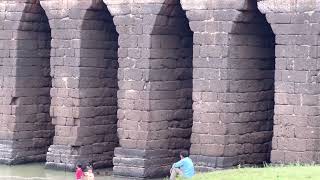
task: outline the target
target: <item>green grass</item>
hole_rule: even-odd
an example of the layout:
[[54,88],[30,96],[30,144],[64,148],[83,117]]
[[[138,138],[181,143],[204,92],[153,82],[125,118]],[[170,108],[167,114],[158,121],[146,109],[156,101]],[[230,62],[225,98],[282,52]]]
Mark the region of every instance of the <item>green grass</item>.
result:
[[313,166],[291,165],[293,166],[273,167],[272,166],[261,168],[242,168],[227,170],[222,170],[209,173],[198,174],[193,178],[189,180],[320,180],[320,166]]

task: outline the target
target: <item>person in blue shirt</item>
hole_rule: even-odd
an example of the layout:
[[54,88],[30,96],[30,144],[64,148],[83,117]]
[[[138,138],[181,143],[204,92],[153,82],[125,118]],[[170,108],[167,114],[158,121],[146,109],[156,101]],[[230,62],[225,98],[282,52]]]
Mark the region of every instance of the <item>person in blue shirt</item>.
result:
[[195,174],[194,166],[192,160],[188,157],[189,155],[187,151],[184,151],[180,152],[180,158],[181,160],[173,164],[173,165],[170,171],[170,180],[175,180],[178,175],[183,177],[186,178],[190,178],[194,176]]

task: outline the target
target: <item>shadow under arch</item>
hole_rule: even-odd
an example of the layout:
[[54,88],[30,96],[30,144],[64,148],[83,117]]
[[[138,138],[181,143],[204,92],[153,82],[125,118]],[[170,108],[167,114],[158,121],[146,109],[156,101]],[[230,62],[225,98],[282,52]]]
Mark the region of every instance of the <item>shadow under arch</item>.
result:
[[80,128],[86,134],[77,136],[77,141],[80,146],[79,153],[80,159],[84,159],[87,163],[91,163],[96,168],[110,167],[113,166],[112,159],[114,155],[114,149],[118,146],[119,142],[117,134],[117,115],[118,105],[117,101],[118,81],[117,75],[119,66],[118,61],[118,34],[114,25],[112,16],[103,2],[99,1],[92,5],[85,13],[81,27],[80,62],[79,70],[80,74],[79,80],[80,102],[79,106],[80,118],[78,119]]
[[16,36],[17,48],[16,47],[15,72],[15,95],[12,99],[11,104],[15,110],[15,128],[13,133],[14,157],[14,163],[21,163],[41,161],[45,161],[48,148],[53,143],[54,129],[50,115],[50,105],[51,103],[50,90],[52,86],[51,82],[50,69],[51,31],[47,16],[39,1],[35,0],[26,4],[22,14]]
[[153,132],[150,134],[161,133],[156,136],[150,138],[160,143],[156,145],[150,145],[150,148],[156,148],[162,150],[167,153],[166,158],[168,159],[165,163],[170,167],[172,163],[178,160],[180,151],[189,151],[191,144],[190,140],[192,131],[193,117],[192,103],[193,77],[193,33],[190,28],[188,20],[185,12],[182,8],[179,0],[166,0],[163,5],[160,11],[155,18],[154,26],[151,32],[150,65],[150,70],[149,74],[151,91],[152,95],[150,100],[151,106],[151,116],[162,126],[156,130],[159,132]]
[[227,135],[225,141],[226,146],[224,151],[228,154],[229,161],[224,164],[224,166],[231,166],[241,164],[256,164],[269,163],[272,145],[274,117],[274,103],[275,63],[275,36],[270,25],[267,21],[265,16],[258,10],[256,1],[250,1],[247,10],[242,10],[237,20],[233,21],[233,26],[230,34],[228,43],[229,49],[227,63],[227,69],[223,70],[223,79],[227,80],[231,82],[228,90],[225,95],[221,96],[220,101],[228,104],[231,110],[226,113],[224,118],[233,117],[231,122],[227,126]]

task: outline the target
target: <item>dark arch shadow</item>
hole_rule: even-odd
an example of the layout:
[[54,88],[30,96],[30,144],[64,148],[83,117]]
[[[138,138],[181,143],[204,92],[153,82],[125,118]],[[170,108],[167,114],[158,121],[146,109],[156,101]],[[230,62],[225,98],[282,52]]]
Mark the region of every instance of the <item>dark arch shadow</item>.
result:
[[154,140],[161,142],[161,146],[156,147],[167,152],[168,160],[162,164],[169,166],[175,161],[178,160],[180,151],[185,150],[189,151],[191,144],[190,139],[192,131],[193,117],[192,103],[193,77],[193,33],[190,28],[188,20],[184,11],[181,6],[180,1],[175,1],[165,0],[159,14],[156,15],[155,23],[151,33],[150,64],[150,81],[152,92],[152,98],[149,102],[154,105],[151,109],[152,118],[156,119],[162,125],[160,129],[156,128],[159,134]]
[[54,127],[52,124],[49,111],[51,102],[50,91],[51,87],[50,64],[51,34],[50,26],[45,12],[38,1],[34,1],[31,3],[27,3],[20,20],[20,24],[18,28],[16,40],[17,43],[15,63],[15,74],[11,74],[16,78],[15,86],[16,96],[12,98],[11,104],[15,110],[16,119],[15,122],[15,129],[13,133],[13,145],[20,148],[14,151],[16,163],[20,163],[40,161],[46,161],[46,153],[49,147],[53,143]]
[[118,146],[119,142],[117,134],[117,115],[118,105],[117,101],[118,81],[117,75],[119,66],[118,63],[118,34],[115,26],[113,22],[113,18],[109,12],[106,5],[102,2],[98,2],[89,9],[85,13],[81,29],[80,60],[80,101],[79,110],[81,115],[79,120],[81,128],[88,130],[86,137],[78,136],[77,140],[81,145],[79,153],[80,159],[86,159],[87,163],[93,164],[94,168],[113,167],[112,159],[114,155],[114,149]]
[[[261,164],[266,162],[270,162],[270,157],[273,133],[274,99],[275,65],[275,36],[270,25],[263,14],[258,10],[256,1],[249,1],[248,10],[243,10],[236,21],[235,21],[229,36],[229,47],[227,67],[225,70],[225,79],[231,81],[228,91],[220,101],[228,103],[235,108],[231,113],[237,117],[236,120],[227,125],[228,136],[225,143],[227,144],[225,149],[233,160],[227,166],[241,164]],[[230,149],[238,146],[236,151]]]

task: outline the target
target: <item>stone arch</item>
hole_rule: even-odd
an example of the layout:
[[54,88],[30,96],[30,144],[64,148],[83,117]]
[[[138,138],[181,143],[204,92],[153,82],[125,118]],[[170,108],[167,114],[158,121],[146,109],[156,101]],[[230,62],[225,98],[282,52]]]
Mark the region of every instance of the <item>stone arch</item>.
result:
[[15,80],[15,92],[10,104],[14,110],[15,119],[14,126],[12,143],[13,147],[13,163],[20,163],[38,161],[45,161],[46,157],[46,153],[53,140],[54,130],[51,120],[49,111],[51,102],[50,93],[51,84],[50,67],[51,31],[47,16],[39,1],[30,1],[25,4],[16,34],[16,47],[14,55],[15,59],[15,66],[13,72]]
[[150,34],[151,39],[150,58],[150,70],[149,74],[150,86],[152,92],[150,95],[151,111],[152,117],[157,123],[153,124],[160,126],[153,131],[151,139],[158,143],[157,148],[168,151],[169,164],[178,159],[180,150],[185,150],[189,151],[191,144],[190,140],[192,129],[193,116],[192,105],[192,90],[193,88],[192,77],[193,41],[193,33],[190,28],[186,14],[182,8],[179,0],[165,0],[159,13],[155,17],[153,28]]
[[118,146],[117,125],[117,112],[118,106],[117,102],[118,80],[117,76],[118,68],[118,34],[115,26],[113,22],[113,18],[109,12],[106,5],[101,1],[97,1],[85,10],[82,22],[80,34],[80,52],[79,81],[79,119],[75,120],[79,122],[79,133],[75,143],[80,145],[79,154],[80,158],[87,162],[92,162],[95,168],[109,167],[112,166],[112,159],[114,155],[114,148]]
[[316,6],[316,1],[311,1],[307,3],[301,1],[293,2],[289,5],[267,0],[262,0],[258,2],[258,7],[262,13],[266,14],[267,19],[276,35],[276,68],[275,99],[274,133],[271,156],[271,162],[274,164],[286,164],[299,163],[310,164],[319,163],[319,155],[320,145],[319,140],[320,136],[319,125],[319,86],[319,43],[320,31],[318,17],[320,13]]
[[[262,35],[263,27],[267,27],[270,31],[272,41],[274,42],[274,35],[264,16],[258,11],[256,2],[252,1],[232,1],[225,3],[219,1],[206,4],[204,1],[199,2],[199,6],[194,6],[194,2],[182,0],[183,8],[187,10],[187,15],[190,21],[190,26],[194,33],[193,81],[193,124],[192,135],[191,156],[197,168],[202,171],[212,170],[216,168],[224,168],[240,164],[238,163],[253,164],[269,161],[272,132],[265,129],[272,128],[272,119],[266,123],[259,122],[265,126],[260,129],[253,123],[260,123],[249,120],[257,118],[261,120],[273,116],[273,97],[264,101],[263,96],[259,107],[254,107],[255,104],[259,105],[258,94],[253,97],[245,94],[255,94],[253,90],[258,91],[262,84],[259,85],[259,79],[249,77],[252,71],[261,76],[266,78],[265,81],[274,80],[274,46],[271,53],[263,53],[271,56],[271,64],[266,63],[262,64],[254,63],[254,59],[258,62],[259,57],[252,56],[255,52],[254,43],[256,43],[257,48],[265,43],[268,44],[268,36]],[[251,37],[249,31],[253,34],[257,33],[262,41],[258,42],[254,42],[256,38],[252,38],[249,46],[246,37]],[[263,105],[267,107],[267,115],[257,112]],[[253,147],[249,142],[258,144],[259,140],[267,142],[255,146],[256,150],[252,151]],[[268,146],[268,153],[263,153],[262,147]],[[253,136],[255,130],[260,137],[250,136],[250,131]],[[261,27],[256,21],[264,19]],[[250,29],[246,28],[243,24],[252,24]],[[251,61],[239,61],[244,59],[251,59]],[[268,131],[269,135],[260,135]],[[253,57],[244,57],[249,54]],[[268,90],[273,91],[273,86]],[[242,48],[247,44],[248,48]],[[245,91],[250,88],[249,92]],[[270,92],[271,96],[275,95]]]
[[274,101],[275,67],[275,35],[265,16],[258,10],[256,1],[248,1],[244,9],[240,10],[238,17],[233,22],[228,41],[228,58],[226,62],[227,69],[222,69],[222,78],[231,82],[227,91],[221,95],[219,99],[232,109],[223,114],[231,120],[226,124],[227,133],[225,142],[227,145],[224,152],[228,152],[227,156],[237,159],[234,165],[239,164],[261,164],[265,162],[270,162],[270,156],[272,143],[273,131]]

